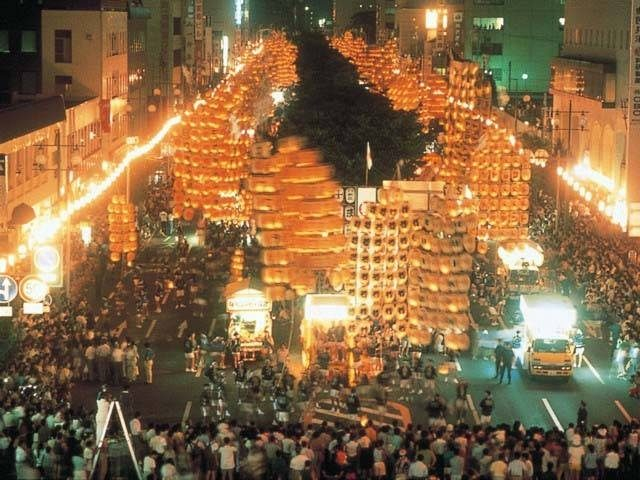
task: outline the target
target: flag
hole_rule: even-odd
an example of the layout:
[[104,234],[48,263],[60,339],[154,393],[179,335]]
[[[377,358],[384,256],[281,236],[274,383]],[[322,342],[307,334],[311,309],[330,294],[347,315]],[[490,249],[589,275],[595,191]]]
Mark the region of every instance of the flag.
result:
[[373,163],[370,146],[369,142],[367,142],[366,147],[366,162],[367,170],[371,170]]

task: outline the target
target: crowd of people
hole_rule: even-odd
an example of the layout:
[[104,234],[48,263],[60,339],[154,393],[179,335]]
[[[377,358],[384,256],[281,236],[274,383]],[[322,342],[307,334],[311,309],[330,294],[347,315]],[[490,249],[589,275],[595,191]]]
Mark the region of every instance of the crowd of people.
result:
[[609,221],[581,204],[569,204],[567,212],[559,216],[556,228],[555,219],[555,202],[541,191],[535,203],[536,212],[532,217],[530,229],[532,236],[545,248],[545,262],[548,266],[548,271],[554,275],[554,282],[560,292],[572,298],[579,310],[578,317],[587,321],[593,320],[600,327],[603,338],[611,343],[612,373],[620,378],[633,378],[636,374],[640,352],[640,264],[636,244]]

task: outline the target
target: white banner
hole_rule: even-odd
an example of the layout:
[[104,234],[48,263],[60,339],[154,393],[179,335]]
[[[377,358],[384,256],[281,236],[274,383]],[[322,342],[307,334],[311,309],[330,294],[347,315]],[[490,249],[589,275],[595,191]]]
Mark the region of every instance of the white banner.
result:
[[630,26],[631,30],[628,87],[628,114],[626,160],[626,190],[628,210],[628,235],[634,237],[640,237],[640,153],[637,148],[640,143],[640,8],[638,0],[632,0],[631,5]]

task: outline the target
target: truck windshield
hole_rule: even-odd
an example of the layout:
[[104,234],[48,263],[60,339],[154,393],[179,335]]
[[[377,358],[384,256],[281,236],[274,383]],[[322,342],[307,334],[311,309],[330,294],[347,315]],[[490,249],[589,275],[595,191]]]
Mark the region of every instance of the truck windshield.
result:
[[533,347],[534,351],[538,352],[559,353],[564,353],[569,351],[569,344],[568,340],[564,339],[536,339],[533,343]]

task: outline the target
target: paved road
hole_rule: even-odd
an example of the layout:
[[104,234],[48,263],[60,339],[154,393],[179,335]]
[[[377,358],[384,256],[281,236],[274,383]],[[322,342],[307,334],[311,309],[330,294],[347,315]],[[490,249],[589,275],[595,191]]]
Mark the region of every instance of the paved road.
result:
[[[447,379],[440,377],[437,388],[450,402],[455,396],[454,376],[459,375],[470,383],[468,399],[476,408],[486,389],[491,389],[495,398],[494,423],[522,421],[525,426],[538,425],[546,428],[563,427],[576,420],[576,411],[581,400],[587,401],[590,423],[609,423],[614,419],[625,421],[631,416],[640,418],[640,402],[627,396],[629,384],[610,375],[610,346],[601,339],[591,338],[587,340],[585,363],[568,382],[552,379],[533,379],[514,369],[512,385],[500,385],[493,379],[494,367],[491,359],[472,359],[468,356],[462,356],[458,363],[459,370]],[[200,397],[205,381],[201,370],[195,373],[185,373],[182,346],[185,336],[190,332],[204,332],[222,335],[226,327],[219,317],[225,307],[218,303],[220,285],[210,282],[202,285],[203,296],[208,299],[209,305],[204,318],[194,316],[191,308],[176,311],[173,293],[168,297],[161,314],[152,314],[139,329],[131,319],[124,333],[140,343],[150,341],[156,351],[155,381],[153,385],[135,384],[131,389],[133,409],[141,410],[145,419],[166,422],[172,422],[189,419],[195,421],[201,419]],[[230,372],[227,372],[227,394],[230,412],[234,418],[272,421],[273,410],[268,400],[260,405],[265,414],[263,418],[241,402]],[[172,239],[155,239],[147,252],[141,256],[141,264],[147,281],[151,281],[156,274],[153,269],[162,255],[172,249]],[[98,385],[82,383],[75,387],[74,403],[93,410]],[[411,402],[403,402],[409,409],[414,423],[425,423],[427,418],[424,408],[427,398],[423,395],[413,395]],[[288,341],[291,324],[275,324],[274,336],[277,346]],[[316,418],[330,420],[321,404]],[[296,343],[298,323],[294,327],[292,352],[298,351]],[[477,416],[470,410],[468,417],[470,423],[477,421]],[[388,397],[397,400],[400,394],[393,390]],[[397,408],[390,407],[388,414],[397,416]],[[448,421],[453,422],[453,417],[449,414]]]

